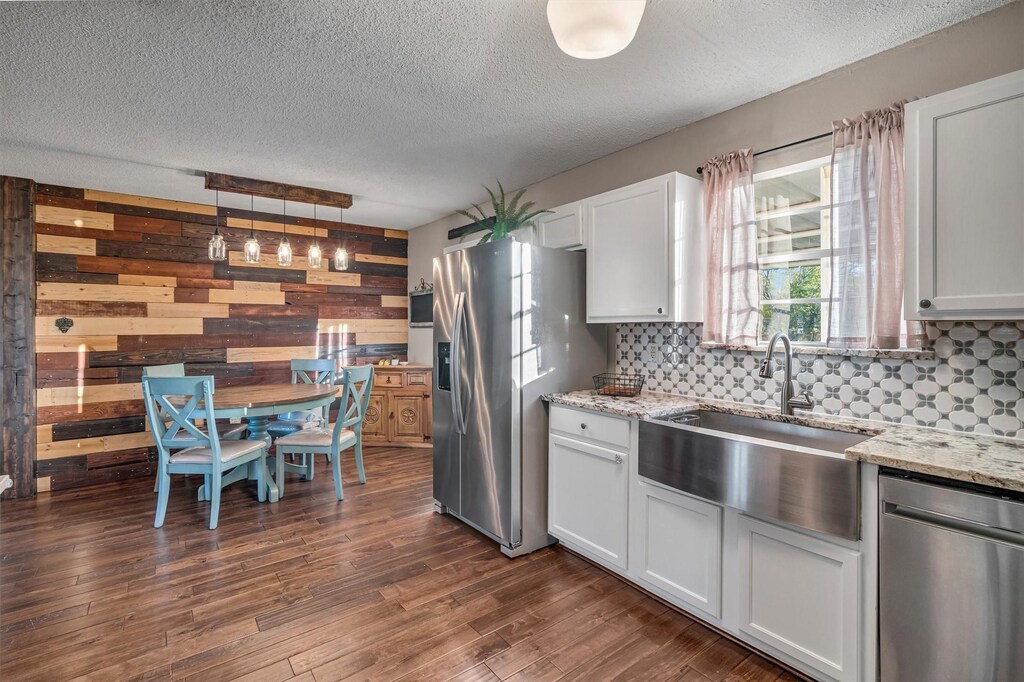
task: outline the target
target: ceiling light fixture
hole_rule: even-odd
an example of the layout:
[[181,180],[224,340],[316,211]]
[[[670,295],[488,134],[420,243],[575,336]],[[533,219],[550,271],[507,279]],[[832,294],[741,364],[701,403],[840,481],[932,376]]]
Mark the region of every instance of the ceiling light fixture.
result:
[[216,215],[215,230],[208,243],[208,257],[210,261],[218,262],[226,260],[227,256],[227,252],[225,240],[219,231],[220,216],[219,209],[219,190],[215,190],[215,199]]
[[[347,251],[342,245],[341,238],[339,234],[339,243],[333,259],[335,270],[342,271],[348,270],[349,264],[349,259]],[[339,229],[343,229],[343,208],[340,208]]]
[[254,233],[253,220],[253,195],[250,193],[250,233],[243,247],[244,259],[245,263],[259,263],[260,259],[260,245]]
[[644,12],[646,0],[548,0],[547,17],[552,33],[559,48],[568,55],[582,59],[598,59],[614,55],[628,46],[634,37]]
[[313,269],[318,269],[321,267],[322,259],[322,251],[315,236],[318,225],[317,218],[317,204],[314,203],[314,240],[307,250],[307,259],[309,267]]
[[287,237],[287,227],[286,200],[282,199],[283,208],[282,209],[282,225],[284,234],[277,251],[278,265],[282,267],[289,267],[292,263],[292,250]]

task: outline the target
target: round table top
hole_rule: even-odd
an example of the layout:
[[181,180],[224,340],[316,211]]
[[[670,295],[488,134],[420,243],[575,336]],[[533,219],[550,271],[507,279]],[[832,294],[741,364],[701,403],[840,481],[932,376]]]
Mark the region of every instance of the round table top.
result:
[[340,386],[327,384],[299,384],[281,383],[279,384],[264,384],[249,386],[235,386],[216,389],[214,395],[215,411],[264,408],[271,407],[275,408],[286,407],[290,404],[304,403],[310,401],[336,397],[340,391]]

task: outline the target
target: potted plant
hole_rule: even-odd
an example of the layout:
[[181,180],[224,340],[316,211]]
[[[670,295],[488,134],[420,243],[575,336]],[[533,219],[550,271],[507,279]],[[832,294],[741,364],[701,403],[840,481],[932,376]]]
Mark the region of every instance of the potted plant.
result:
[[527,226],[533,226],[533,220],[539,215],[552,212],[547,210],[531,211],[536,204],[531,201],[519,204],[526,190],[522,189],[515,193],[508,202],[502,185],[498,180],[498,194],[485,186],[484,188],[490,195],[493,218],[488,218],[481,207],[476,204],[471,205],[478,215],[474,215],[468,210],[458,210],[457,214],[464,216],[475,222],[463,236],[482,232],[486,232],[477,244],[509,237],[513,232]]

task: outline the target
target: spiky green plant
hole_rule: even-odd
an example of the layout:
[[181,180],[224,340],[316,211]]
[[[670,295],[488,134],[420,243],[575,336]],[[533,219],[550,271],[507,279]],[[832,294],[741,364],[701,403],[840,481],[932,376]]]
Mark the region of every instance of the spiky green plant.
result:
[[511,200],[506,203],[506,193],[500,181],[498,181],[499,192],[497,193],[484,186],[490,197],[493,219],[488,218],[481,206],[475,204],[471,205],[478,215],[474,215],[468,210],[457,210],[458,214],[474,221],[473,225],[462,237],[481,232],[487,232],[477,244],[505,238],[515,231],[527,226],[533,226],[533,220],[539,215],[552,212],[547,210],[532,210],[536,204],[531,201],[519,204],[526,190],[522,189],[512,195]]

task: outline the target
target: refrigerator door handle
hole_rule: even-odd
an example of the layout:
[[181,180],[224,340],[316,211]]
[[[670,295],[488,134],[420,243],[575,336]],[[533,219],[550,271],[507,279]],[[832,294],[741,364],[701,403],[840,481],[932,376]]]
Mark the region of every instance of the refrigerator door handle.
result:
[[456,432],[464,435],[466,430],[462,412],[461,373],[462,329],[464,323],[465,305],[465,293],[461,292],[456,295],[451,350],[451,370],[452,378],[451,385],[453,418]]

